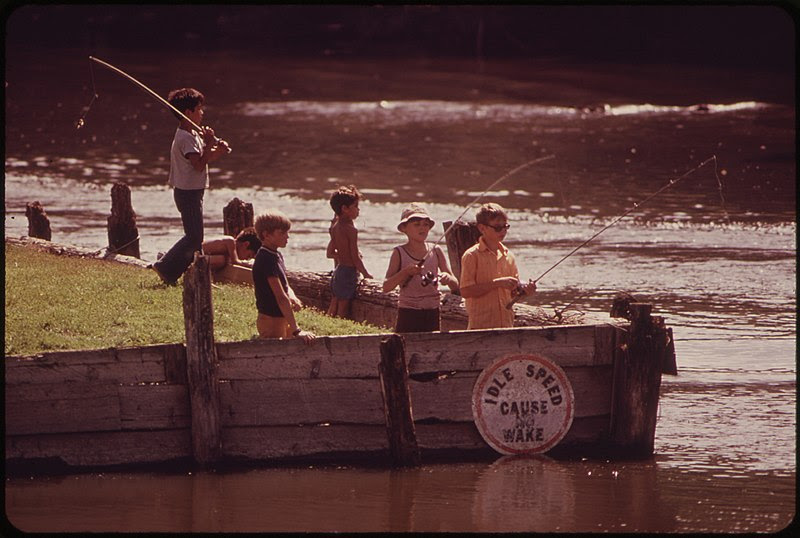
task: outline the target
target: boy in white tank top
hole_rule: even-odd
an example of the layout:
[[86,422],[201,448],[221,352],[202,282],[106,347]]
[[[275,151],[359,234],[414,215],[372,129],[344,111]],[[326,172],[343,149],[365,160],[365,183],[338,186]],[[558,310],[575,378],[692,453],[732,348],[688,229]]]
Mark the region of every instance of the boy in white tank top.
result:
[[453,291],[458,291],[458,281],[452,274],[442,250],[438,245],[433,248],[425,241],[434,223],[424,208],[418,205],[411,205],[403,211],[397,229],[407,235],[407,243],[393,248],[382,291],[387,292],[400,285],[397,320],[394,332],[423,332],[440,330],[440,296],[438,286],[439,280]]

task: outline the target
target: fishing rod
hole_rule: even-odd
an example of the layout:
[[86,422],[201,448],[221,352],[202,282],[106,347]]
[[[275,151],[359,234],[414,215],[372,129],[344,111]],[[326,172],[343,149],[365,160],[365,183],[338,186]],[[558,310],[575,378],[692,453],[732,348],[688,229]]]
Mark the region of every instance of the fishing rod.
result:
[[[117,73],[134,83],[154,97],[160,102],[168,107],[201,133],[203,133],[204,129],[188,117],[165,99],[137,79],[120,69],[100,59],[90,55],[89,59]],[[84,116],[88,113],[88,109],[98,96],[95,90],[95,92],[89,106],[81,119],[78,119],[77,128],[81,128],[84,123]],[[215,136],[215,144],[223,140]],[[227,148],[228,154],[232,151],[229,145]],[[94,77],[92,71],[92,81],[94,86]]]
[[[534,164],[554,158],[555,154],[534,159],[520,165],[511,170],[496,180],[491,184],[464,208],[463,212],[446,228],[444,232],[416,265],[422,269],[425,260],[428,256],[445,237],[461,218],[466,214],[469,209],[489,192],[494,187],[506,179],[524,169]],[[434,283],[437,280],[431,275],[425,274],[422,278],[422,282],[424,286]],[[410,279],[409,277],[403,285],[407,284]]]
[[[696,167],[690,170],[679,177],[671,180],[665,185],[655,192],[643,200],[637,203],[616,218],[610,223],[574,249],[545,271],[537,278],[529,282],[536,283],[540,280],[564,261],[608,229],[616,224],[630,213],[657,196],[667,189],[701,168],[713,160],[715,164],[715,174],[716,170],[717,160],[716,155],[713,155]],[[519,301],[526,294],[518,291],[518,295],[509,302],[506,306],[507,309],[511,309],[515,303]]]

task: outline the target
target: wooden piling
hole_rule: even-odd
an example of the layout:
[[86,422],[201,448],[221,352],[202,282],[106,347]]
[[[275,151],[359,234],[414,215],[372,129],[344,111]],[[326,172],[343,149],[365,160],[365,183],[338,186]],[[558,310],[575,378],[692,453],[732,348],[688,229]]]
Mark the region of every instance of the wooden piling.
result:
[[420,461],[420,456],[413,419],[408,381],[408,370],[405,358],[405,346],[403,338],[396,333],[381,341],[380,346],[381,360],[379,366],[379,374],[383,398],[386,426],[392,464],[396,466],[417,466]]
[[195,462],[201,466],[206,466],[215,462],[221,456],[220,395],[217,370],[218,362],[213,332],[213,312],[211,292],[211,278],[208,257],[195,253],[194,262],[185,273],[183,294],[186,341],[186,360],[190,399],[192,444]]
[[51,240],[52,234],[49,220],[43,207],[39,201],[26,203],[26,210],[25,214],[28,219],[28,236],[47,240]]
[[661,319],[651,317],[652,304],[630,303],[631,326],[627,337],[618,338],[614,357],[611,419],[610,430],[612,443],[620,454],[632,457],[647,457],[653,454],[659,395],[663,359],[667,350],[667,335]]
[[251,203],[246,203],[235,196],[223,209],[223,224],[224,234],[235,237],[244,229],[248,227],[252,227],[254,223],[254,211]]
[[[447,234],[446,242],[450,264],[454,276],[460,280],[461,268],[461,258],[466,250],[478,242],[480,234],[475,223],[465,223],[461,221],[457,221]],[[449,221],[442,224],[446,232],[453,222]]]
[[136,216],[132,207],[130,187],[123,183],[115,183],[111,189],[112,204],[111,213],[107,221],[109,250],[114,253],[140,258],[139,234],[136,224]]

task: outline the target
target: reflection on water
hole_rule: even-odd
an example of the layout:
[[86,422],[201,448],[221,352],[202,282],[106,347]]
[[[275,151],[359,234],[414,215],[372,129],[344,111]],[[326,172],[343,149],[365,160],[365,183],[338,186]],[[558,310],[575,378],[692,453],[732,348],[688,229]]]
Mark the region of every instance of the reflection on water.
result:
[[[504,457],[492,463],[426,465],[416,469],[388,470],[341,467],[262,469],[229,473],[198,473],[182,475],[131,474],[77,475],[36,480],[10,479],[6,485],[6,510],[12,524],[27,532],[105,532],[118,530],[164,532],[578,532],[774,532],[786,525],[794,515],[792,497],[794,478],[761,474],[722,482],[712,462],[706,469],[694,468],[690,473],[652,461],[608,463],[587,461],[561,462],[546,457],[525,458]],[[709,481],[721,484],[709,490]]]
[[[676,65],[660,75],[658,66],[620,72],[609,85],[606,67],[489,63],[480,75],[471,65],[429,62],[267,61],[239,55],[197,59],[136,52],[110,59],[162,90],[189,79],[208,96],[207,119],[235,150],[214,166],[205,200],[206,234],[222,231],[222,209],[234,196],[253,203],[256,213],[278,206],[294,221],[285,258],[288,268],[328,272],[331,263],[323,254],[332,213],[326,199],[338,183],[356,183],[366,195],[357,224],[366,267],[379,278],[387,266],[389,249],[403,239],[394,228],[404,205],[423,201],[437,224],[433,237],[488,185],[517,165],[546,154],[557,156],[508,179],[485,197],[509,208],[509,242],[524,278],[535,278],[624,211],[715,154],[717,159],[631,214],[544,277],[531,301],[550,311],[567,308],[606,314],[616,292],[637,294],[674,328],[679,377],[664,377],[654,460],[643,462],[554,461],[548,458],[437,465],[399,471],[345,467],[288,468],[180,475],[110,473],[6,480],[6,511],[13,524],[30,531],[475,531],[766,532],[779,530],[794,517],[796,458],[796,207],[795,116],[793,104],[770,102],[721,81],[738,81],[737,75],[713,70],[681,77]],[[100,250],[106,245],[111,183],[124,180],[131,186],[143,257],[150,260],[173,244],[182,227],[166,184],[169,145],[176,125],[169,112],[113,73],[98,73],[99,98],[78,132],[73,125],[92,93],[81,51],[32,52],[32,57],[10,54],[6,68],[5,234],[26,234],[25,203],[39,199],[50,217],[54,240]],[[34,88],[59,79],[61,95],[54,106],[42,107]],[[758,79],[765,89],[777,82]]]

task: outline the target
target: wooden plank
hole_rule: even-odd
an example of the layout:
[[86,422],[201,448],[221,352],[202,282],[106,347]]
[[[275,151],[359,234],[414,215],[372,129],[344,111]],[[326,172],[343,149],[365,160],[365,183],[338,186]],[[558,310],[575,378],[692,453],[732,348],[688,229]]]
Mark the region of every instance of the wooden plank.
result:
[[184,274],[183,304],[186,340],[186,352],[187,374],[191,412],[191,425],[194,459],[201,467],[210,464],[217,460],[221,452],[220,421],[220,405],[219,386],[217,370],[218,364],[214,339],[213,314],[210,273],[208,257],[196,252],[193,263]]
[[[441,423],[417,423],[416,427],[418,442],[421,449],[448,449],[471,450],[483,449],[488,447],[473,422],[445,422]],[[585,445],[589,450],[593,445],[605,440],[608,435],[608,415],[598,416],[575,418],[569,431],[557,447]]]
[[[460,331],[445,333],[420,333],[404,335],[409,371],[411,375],[441,371],[480,371],[498,357],[509,354],[533,353],[545,356],[563,367],[570,366],[612,364],[612,357],[596,353],[595,326],[531,327],[498,330]],[[219,374],[221,379],[331,378],[374,377],[380,353],[380,342],[386,335],[321,337],[308,346],[298,340],[255,340],[243,342],[217,344],[220,363]]]
[[366,425],[339,425],[333,424],[329,426],[306,426],[302,427],[290,426],[258,427],[225,427],[222,431],[224,455],[230,457],[257,459],[284,458],[342,452],[368,452],[389,450],[384,424]]
[[[478,374],[457,374],[425,382],[411,381],[412,406],[415,420],[434,419],[448,421],[473,421],[471,405],[472,391]],[[565,373],[570,381],[575,395],[575,417],[609,415],[611,407],[612,373],[611,365],[601,367],[580,367],[564,368]]]
[[219,363],[219,377],[224,380],[275,379],[281,378],[296,379],[329,378],[377,378],[377,367],[380,357],[380,340],[387,335],[364,335],[357,336],[319,337],[310,344],[306,344],[297,339],[283,340],[254,340],[243,342],[217,344]]
[[190,428],[191,422],[188,389],[186,385],[135,385],[119,387],[121,428],[125,430],[162,429],[169,429]]
[[[526,327],[522,328],[466,331],[458,331],[447,333],[422,333],[406,335],[406,350],[410,375],[439,371],[480,371],[499,357],[512,354],[537,354],[550,359],[562,367],[599,364],[595,355],[594,326],[564,326],[542,328]],[[605,363],[612,364],[610,355]]]
[[377,379],[324,379],[302,380],[275,379],[271,380],[238,380],[220,383],[221,419],[223,427],[239,426],[288,425],[330,423],[344,423],[385,424],[379,383]]
[[115,348],[94,350],[54,352],[27,356],[12,356],[5,359],[5,375],[6,385],[33,383],[85,382],[104,381],[127,384],[138,383],[156,383],[166,381],[164,362],[166,354],[173,353],[176,347],[183,348],[182,343],[128,348]]
[[121,426],[118,386],[105,383],[59,383],[6,386],[5,391],[5,419],[6,435],[23,434],[120,430]]
[[390,456],[393,466],[415,466],[419,464],[420,456],[415,433],[410,400],[408,371],[405,359],[403,336],[395,334],[390,336],[381,342],[381,359],[379,367],[381,391],[383,398],[385,422],[390,449]]
[[666,330],[662,324],[654,323],[651,315],[652,305],[640,303],[630,303],[631,326],[627,341],[617,347],[615,357],[612,399],[612,411],[610,428],[612,440],[618,451],[632,457],[646,457],[653,453],[662,365],[663,358],[668,345]]
[[69,465],[80,466],[94,466],[139,463],[156,463],[191,456],[190,430],[186,429],[174,430],[131,432],[105,432],[16,436],[6,434],[5,447],[5,460],[27,460],[41,458],[59,458]]

